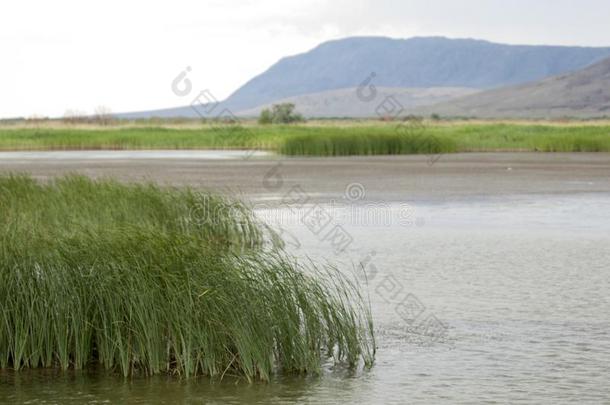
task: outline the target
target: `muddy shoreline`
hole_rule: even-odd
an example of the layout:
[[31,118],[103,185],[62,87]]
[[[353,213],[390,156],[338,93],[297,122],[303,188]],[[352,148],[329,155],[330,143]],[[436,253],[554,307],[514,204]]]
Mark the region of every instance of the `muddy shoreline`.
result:
[[[215,158],[180,156],[163,157],[157,152],[150,157],[145,153],[115,158],[101,157],[91,152],[48,152],[32,157],[18,152],[0,160],[0,173],[25,172],[41,179],[68,173],[80,173],[94,178],[113,177],[125,181],[153,181],[161,184],[210,188],[229,194],[273,201],[279,198],[293,187],[298,186],[310,191],[312,199],[324,200],[344,198],[345,190],[349,184],[356,183],[363,185],[367,200],[397,201],[426,199],[439,200],[477,196],[528,194],[561,194],[610,192],[610,154],[600,153],[479,153],[445,155],[430,166],[427,156],[394,156],[315,158],[286,158],[270,156]],[[66,159],[65,153],[75,154]]]

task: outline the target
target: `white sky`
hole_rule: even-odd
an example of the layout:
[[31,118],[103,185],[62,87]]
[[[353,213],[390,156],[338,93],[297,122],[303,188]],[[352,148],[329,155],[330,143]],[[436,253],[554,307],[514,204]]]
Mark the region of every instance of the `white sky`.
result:
[[224,98],[250,78],[263,71],[283,56],[304,52],[326,40],[356,35],[378,35],[401,37],[439,35],[451,37],[471,37],[506,43],[610,46],[610,0],[338,0],[329,1],[313,0],[211,0],[133,1],[97,0],[85,1],[55,0],[51,1],[5,0],[0,5],[0,118],[37,115],[61,116],[67,108],[92,112],[97,105],[106,105],[116,112],[162,108],[188,104],[190,100],[175,95],[171,90],[171,81],[187,66],[193,68],[189,76],[195,90],[209,89],[219,99]]

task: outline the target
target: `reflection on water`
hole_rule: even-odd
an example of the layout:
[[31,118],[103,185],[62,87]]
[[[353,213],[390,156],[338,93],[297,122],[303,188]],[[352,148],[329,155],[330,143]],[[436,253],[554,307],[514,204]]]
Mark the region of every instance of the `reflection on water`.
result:
[[31,370],[17,373],[11,372],[0,372],[0,403],[48,403],[67,404],[100,403],[160,404],[193,403],[221,404],[234,402],[246,398],[254,403],[266,403],[271,398],[277,403],[298,401],[304,394],[307,387],[315,386],[316,382],[311,378],[293,379],[288,382],[278,379],[268,384],[259,383],[251,384],[229,378],[225,378],[222,382],[201,378],[180,381],[175,378],[157,376],[149,379],[137,378],[126,380],[121,377],[106,374],[73,372],[63,373],[47,370]]
[[[164,377],[124,380],[118,377],[34,371],[0,374],[0,403],[7,403],[209,403],[329,403],[480,402],[485,401],[550,403],[576,401],[597,403],[610,401],[610,318],[610,194],[592,194],[581,196],[544,196],[532,195],[499,199],[473,199],[450,203],[412,202],[414,216],[425,219],[412,226],[395,223],[388,226],[343,223],[353,240],[345,253],[336,255],[330,246],[293,218],[282,224],[286,232],[299,242],[291,247],[296,254],[336,262],[347,271],[373,252],[377,272],[369,280],[368,288],[378,331],[378,357],[374,369],[353,374],[329,366],[321,378],[279,378],[271,384],[247,384],[236,379],[213,383],[205,379],[182,381]],[[435,315],[448,329],[443,339],[425,339],[413,334],[396,308],[405,294],[412,294],[424,307],[424,313]],[[283,212],[279,217],[286,218],[299,214]],[[393,275],[391,286],[384,282]],[[402,209],[397,204],[388,209]],[[268,212],[258,212],[269,219]]]

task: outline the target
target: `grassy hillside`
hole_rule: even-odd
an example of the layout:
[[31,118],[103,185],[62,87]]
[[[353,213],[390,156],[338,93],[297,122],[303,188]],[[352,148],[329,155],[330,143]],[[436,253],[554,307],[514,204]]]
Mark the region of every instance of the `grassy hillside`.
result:
[[372,121],[319,121],[305,124],[285,126],[233,125],[197,125],[148,127],[144,126],[90,127],[49,126],[35,127],[0,127],[0,150],[85,150],[108,149],[257,149],[273,151],[288,155],[315,155],[322,156],[469,152],[478,151],[534,151],[557,152],[610,152],[610,122],[584,122],[562,123],[538,122],[490,122],[482,121],[430,122],[410,121],[401,123]]
[[428,114],[435,112],[445,116],[473,116],[484,118],[521,117],[525,119],[539,118],[574,117],[607,117],[610,113],[610,59],[606,59],[587,68],[538,81],[516,86],[503,87],[459,98],[415,110],[419,114]]
[[376,86],[375,102],[363,102],[358,99],[359,89],[355,87],[307,94],[274,101],[270,104],[260,105],[255,108],[239,112],[239,116],[250,117],[258,117],[263,108],[272,108],[272,104],[292,103],[298,106],[297,111],[305,117],[373,117],[377,115],[377,109],[380,101],[390,96],[405,109],[410,110],[420,107],[429,106],[445,102],[477,93],[479,90],[471,88],[455,87],[402,88]]

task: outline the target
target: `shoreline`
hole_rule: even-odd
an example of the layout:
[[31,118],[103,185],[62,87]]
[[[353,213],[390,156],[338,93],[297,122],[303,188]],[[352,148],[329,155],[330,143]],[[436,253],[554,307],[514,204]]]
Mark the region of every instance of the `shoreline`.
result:
[[[463,153],[442,155],[432,166],[424,155],[366,156],[340,157],[282,157],[274,155],[245,159],[211,159],[181,156],[145,158],[87,158],[87,152],[80,151],[74,158],[63,159],[39,157],[31,159],[0,159],[0,174],[24,172],[41,179],[73,173],[83,174],[93,178],[112,177],[128,182],[152,181],[164,185],[206,188],[255,200],[279,200],[294,186],[310,191],[312,201],[343,200],[347,185],[354,183],[362,184],[366,192],[366,201],[410,201],[420,199],[445,200],[464,197],[493,195],[610,192],[610,153],[535,153]],[[269,185],[271,178],[282,181],[281,187]]]

